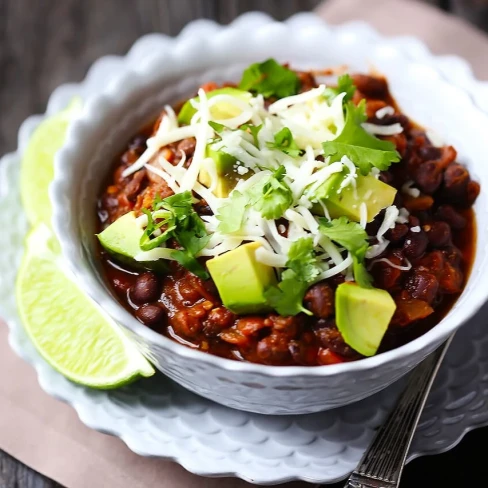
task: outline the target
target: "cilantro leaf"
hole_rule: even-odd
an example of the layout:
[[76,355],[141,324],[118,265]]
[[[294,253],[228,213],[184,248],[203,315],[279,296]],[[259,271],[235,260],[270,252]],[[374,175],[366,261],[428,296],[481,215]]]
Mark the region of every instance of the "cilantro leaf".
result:
[[303,307],[303,298],[308,287],[308,284],[303,282],[298,281],[295,272],[290,269],[282,272],[282,279],[277,287],[271,287],[265,291],[265,297],[269,305],[281,315],[286,316],[292,316],[302,312],[311,315],[311,312]]
[[319,229],[321,233],[345,248],[351,253],[355,253],[368,244],[366,231],[357,223],[349,221],[345,216],[340,217],[340,218],[329,221],[324,218],[319,218]]
[[[362,258],[357,255],[353,255],[353,270],[354,278],[360,287],[367,288],[372,288],[372,281],[373,281],[372,277],[368,272],[364,263],[364,255]],[[364,249],[367,250],[367,248]]]
[[263,125],[264,124],[261,124],[257,126],[250,124],[245,124],[240,127],[240,130],[249,130],[253,138],[255,146],[259,146],[258,138],[258,134],[261,129],[262,129]]
[[288,260],[286,264],[287,269],[282,274],[282,279],[277,287],[272,287],[265,291],[265,296],[269,304],[281,315],[295,315],[301,312],[311,315],[311,312],[303,307],[303,298],[309,286],[313,282],[320,272],[314,252],[313,238],[300,238],[292,244],[288,253]]
[[250,202],[249,196],[243,194],[234,189],[228,202],[220,207],[216,216],[219,221],[218,229],[220,232],[228,234],[236,232],[241,228],[246,209]]
[[344,215],[338,219],[328,221],[324,218],[319,219],[319,228],[320,232],[350,252],[353,260],[353,269],[355,281],[361,286],[370,289],[372,280],[364,265],[365,256],[369,245],[367,239],[368,237],[366,232],[357,222],[350,222]]
[[304,282],[311,282],[320,274],[320,269],[317,265],[317,260],[314,254],[313,237],[308,237],[306,238],[300,238],[291,245],[288,254],[288,260],[286,264],[288,268],[293,270],[299,279]]
[[280,166],[269,178],[265,179],[262,185],[258,185],[250,191],[251,203],[256,210],[260,212],[265,219],[275,220],[281,218],[286,210],[293,204],[293,196],[290,187],[283,181],[286,173],[284,166]]
[[[207,244],[210,238],[207,232],[203,221],[193,208],[193,198],[191,192],[187,191],[163,199],[156,197],[153,205],[152,212],[146,209],[144,211],[148,218],[148,224],[140,240],[140,247],[144,252],[158,247],[169,239],[174,239],[183,249],[174,249],[171,253],[173,258],[196,275],[207,280],[209,276],[205,269],[198,261],[196,256]],[[152,237],[155,230],[165,227],[164,231],[160,236]],[[159,220],[157,224],[154,219]]]
[[298,93],[300,86],[300,82],[296,73],[280,64],[275,59],[269,59],[261,63],[255,63],[249,66],[244,72],[238,87],[239,89],[261,94],[266,98],[274,97],[278,98],[282,98],[294,95]]
[[345,125],[340,135],[332,141],[323,143],[324,155],[331,157],[331,162],[338,161],[344,156],[347,156],[358,168],[363,175],[367,175],[374,166],[382,171],[388,169],[391,163],[400,161],[400,156],[392,142],[381,140],[368,133],[360,124],[366,120],[365,108],[365,104],[363,100],[357,107],[352,102],[348,102],[345,106],[346,112],[346,118]]
[[224,130],[227,128],[222,124],[213,121],[209,121],[208,123],[211,128],[216,132],[219,134]]
[[292,157],[297,157],[301,155],[303,151],[300,149],[294,140],[292,133],[288,127],[285,127],[275,134],[274,135],[274,142],[267,142],[267,146],[270,148],[278,149]]
[[342,93],[345,93],[343,100],[345,102],[352,100],[353,97],[356,90],[353,79],[351,78],[349,74],[345,74],[338,77],[337,87],[331,87],[327,88],[325,92],[325,96],[331,101],[336,97]]

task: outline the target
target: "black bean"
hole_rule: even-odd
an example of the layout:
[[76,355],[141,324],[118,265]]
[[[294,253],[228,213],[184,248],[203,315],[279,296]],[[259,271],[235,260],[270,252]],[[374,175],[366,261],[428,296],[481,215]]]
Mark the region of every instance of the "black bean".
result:
[[403,250],[406,257],[410,259],[414,259],[420,257],[425,251],[429,242],[426,233],[422,231],[416,232],[409,231],[406,237],[404,244]]
[[438,209],[436,213],[436,217],[441,220],[448,223],[452,229],[457,230],[464,229],[467,223],[466,219],[460,214],[450,205],[441,205]]
[[153,327],[158,325],[162,323],[165,316],[163,309],[157,305],[151,304],[143,304],[140,308],[136,310],[135,314],[138,319],[143,323],[148,326]]
[[419,154],[421,158],[425,161],[432,160],[437,160],[441,158],[441,149],[437,147],[433,146],[427,146],[429,145],[425,146],[422,146],[419,150]]
[[387,239],[392,242],[398,242],[402,240],[406,235],[407,234],[409,229],[407,225],[405,224],[396,224],[394,228],[387,231],[385,235],[386,239]]
[[145,272],[139,276],[130,291],[130,297],[133,302],[137,304],[141,304],[150,302],[155,301],[161,296],[161,292],[158,280],[155,274],[151,272]]
[[451,228],[446,222],[442,221],[437,221],[429,225],[425,226],[424,230],[426,230],[428,239],[430,243],[434,247],[445,247],[451,243]]
[[414,175],[414,180],[422,192],[428,194],[433,194],[439,187],[441,185],[443,176],[441,167],[434,161],[428,161],[419,165]]

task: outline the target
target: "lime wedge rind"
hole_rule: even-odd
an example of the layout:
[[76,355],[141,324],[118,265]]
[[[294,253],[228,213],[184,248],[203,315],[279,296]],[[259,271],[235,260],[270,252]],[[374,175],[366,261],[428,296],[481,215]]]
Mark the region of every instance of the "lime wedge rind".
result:
[[18,275],[16,286],[16,293],[20,317],[29,336],[42,357],[55,369],[74,382],[94,388],[108,389],[123,386],[140,376],[151,376],[155,371],[137,350],[135,346],[120,328],[89,298],[84,294],[63,270],[58,261],[59,257],[52,249],[53,236],[49,228],[43,223],[31,230],[26,240],[26,251]]
[[24,245],[25,251],[16,277],[15,288],[16,307],[22,323],[33,345],[47,363],[69,380],[87,387],[101,389],[114,389],[125,385],[139,378],[152,376],[155,370],[138,350],[134,341],[90,298],[77,286],[62,258],[60,247],[50,228],[52,210],[47,191],[54,175],[54,157],[64,143],[69,123],[80,113],[82,102],[78,96],[62,111],[48,118],[31,117],[23,125],[21,129],[29,143],[23,145],[23,156],[19,179],[20,186],[15,188],[20,194],[27,220],[33,228],[26,236],[26,224],[24,215],[17,217],[16,224],[22,220],[24,224],[19,240],[25,235]]

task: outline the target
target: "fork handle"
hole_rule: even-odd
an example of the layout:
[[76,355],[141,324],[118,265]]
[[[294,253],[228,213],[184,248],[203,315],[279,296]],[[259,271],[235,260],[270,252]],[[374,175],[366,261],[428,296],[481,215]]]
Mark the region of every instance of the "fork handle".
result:
[[399,483],[408,452],[422,411],[428,395],[443,358],[449,346],[453,335],[446,342],[414,369],[409,378],[406,387],[386,421],[377,432],[372,443],[346,483],[345,488],[397,488]]

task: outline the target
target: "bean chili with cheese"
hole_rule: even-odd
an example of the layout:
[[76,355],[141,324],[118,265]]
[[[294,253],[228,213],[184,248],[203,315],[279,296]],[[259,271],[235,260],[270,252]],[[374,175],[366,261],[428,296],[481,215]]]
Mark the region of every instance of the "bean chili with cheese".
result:
[[[451,146],[436,147],[425,131],[401,113],[391,96],[384,77],[352,74],[356,88],[353,103],[365,99],[368,122],[379,125],[401,124],[403,133],[379,138],[393,141],[402,159],[378,176],[381,180],[397,189],[394,205],[409,211],[405,221],[388,230],[385,236],[390,243],[383,253],[366,264],[376,287],[386,290],[392,295],[397,308],[378,352],[395,348],[426,332],[440,321],[463,290],[473,261],[476,229],[472,206],[480,191],[479,184],[471,180],[468,170],[456,161],[456,150]],[[337,286],[346,279],[343,273],[313,284],[305,294],[304,305],[313,315],[281,316],[274,312],[263,314],[238,316],[223,306],[212,279],[203,280],[174,261],[167,272],[144,271],[114,260],[112,256],[101,249],[101,257],[108,280],[122,304],[147,326],[187,346],[226,358],[272,365],[325,365],[360,359],[362,356],[345,343],[335,323],[334,296]],[[144,168],[126,177],[121,174],[139,158],[146,148],[146,140],[159,128],[160,119],[132,138],[123,154],[117,158],[99,200],[98,213],[101,230],[131,210],[140,215],[143,208],[150,208],[156,197],[164,198],[174,193],[164,179]],[[195,138],[189,138],[167,145],[162,151],[165,159],[175,166],[186,157],[185,168],[190,165],[195,148]],[[318,86],[313,73],[298,72],[301,93]],[[383,220],[384,210],[365,228],[369,236],[375,235]],[[193,207],[200,216],[209,215],[211,210],[203,199]],[[207,92],[216,89],[218,84],[208,83],[202,87]],[[406,261],[412,264],[410,270],[403,266]]]

